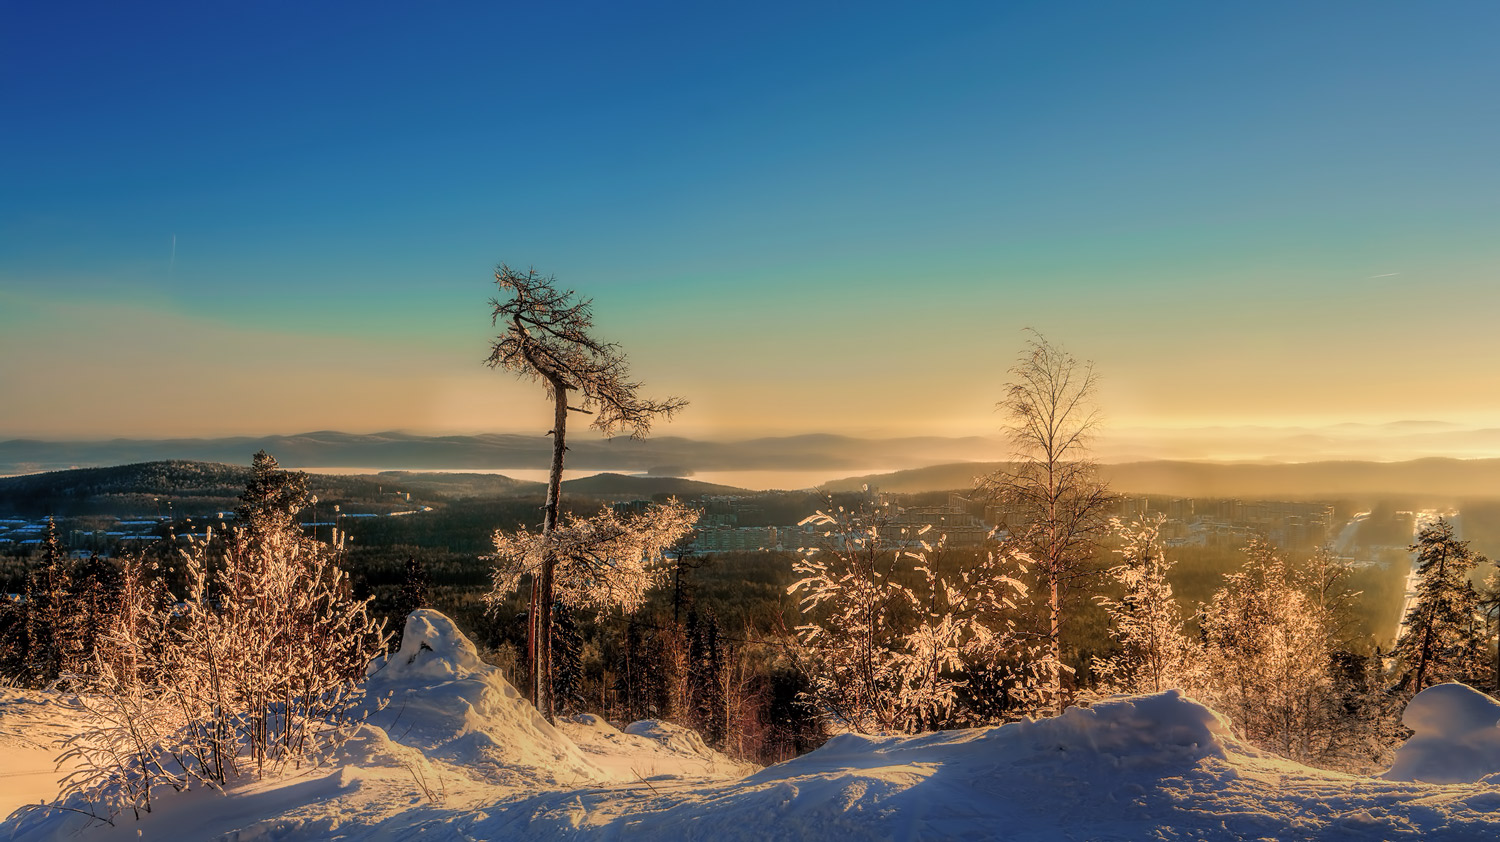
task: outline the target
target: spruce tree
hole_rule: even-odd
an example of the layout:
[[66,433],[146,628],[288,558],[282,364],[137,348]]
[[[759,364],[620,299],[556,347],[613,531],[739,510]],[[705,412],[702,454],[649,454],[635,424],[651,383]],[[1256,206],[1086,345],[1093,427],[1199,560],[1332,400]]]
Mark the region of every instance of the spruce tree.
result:
[[558,601],[553,608],[554,633],[552,640],[552,656],[554,672],[554,686],[556,707],[559,712],[577,712],[583,706],[582,689],[582,658],[583,638],[574,611],[566,603]]
[[70,591],[70,601],[75,618],[76,644],[74,648],[75,663],[68,665],[68,672],[84,672],[94,667],[95,654],[104,642],[119,611],[122,586],[121,570],[109,561],[93,553],[89,559],[74,566]]
[[1477,618],[1479,597],[1469,580],[1469,572],[1486,558],[1471,551],[1468,542],[1457,539],[1449,522],[1441,518],[1419,530],[1417,542],[1410,547],[1418,562],[1416,600],[1403,624],[1405,628],[1397,642],[1396,650],[1404,669],[1400,685],[1412,695],[1429,686],[1446,681],[1472,681],[1476,670],[1483,664],[1483,638]]
[[428,606],[430,598],[430,577],[424,561],[415,554],[409,554],[406,560],[403,580],[396,607],[398,625],[403,624],[406,616],[417,609]]
[[695,614],[690,615],[690,626],[694,631],[690,639],[689,682],[692,709],[691,716],[692,723],[709,746],[723,751],[726,732],[726,703],[723,680],[725,662],[719,623],[714,615],[710,614],[704,619]]
[[55,521],[49,518],[38,564],[30,573],[27,584],[27,635],[26,674],[34,686],[45,686],[56,680],[68,669],[77,663],[77,628],[76,615],[70,605],[72,585],[67,555],[61,544]]
[[287,532],[293,526],[298,512],[308,504],[309,498],[306,473],[281,470],[275,458],[262,449],[253,456],[252,476],[240,498],[241,504],[235,511],[238,524],[252,536]]

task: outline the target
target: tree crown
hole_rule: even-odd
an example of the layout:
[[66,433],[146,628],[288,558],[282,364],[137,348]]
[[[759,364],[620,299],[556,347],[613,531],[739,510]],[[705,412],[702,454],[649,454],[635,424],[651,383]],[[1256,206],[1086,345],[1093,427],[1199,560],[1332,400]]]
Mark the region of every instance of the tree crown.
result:
[[492,324],[504,327],[504,332],[494,340],[487,364],[545,384],[549,395],[555,398],[558,390],[579,392],[582,406],[569,408],[594,414],[591,426],[607,436],[628,429],[634,439],[646,436],[656,415],[670,418],[688,402],[673,396],[659,401],[638,395],[641,384],[630,379],[627,358],[617,344],[604,342],[592,336],[592,299],[579,298],[573,290],[557,290],[554,277],[540,275],[532,268],[523,273],[503,264],[495,272],[496,286],[510,297],[492,299]]

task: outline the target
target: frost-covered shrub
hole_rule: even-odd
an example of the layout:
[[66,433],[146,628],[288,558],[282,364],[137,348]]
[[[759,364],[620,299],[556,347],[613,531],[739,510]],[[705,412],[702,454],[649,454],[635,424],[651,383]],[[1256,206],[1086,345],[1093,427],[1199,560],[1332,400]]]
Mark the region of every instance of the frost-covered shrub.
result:
[[523,580],[537,577],[548,560],[555,566],[556,597],[569,606],[600,611],[618,607],[629,613],[640,607],[648,590],[661,583],[668,569],[661,564],[666,550],[689,533],[702,513],[673,499],[633,516],[623,517],[608,506],[589,518],[568,514],[559,527],[550,533],[521,529],[513,533],[498,531],[494,534],[493,585],[489,598],[493,604],[519,588]]
[[273,525],[238,529],[190,543],[182,555],[189,591],[176,605],[153,602],[138,569],[127,569],[127,600],[89,675],[82,676],[78,704],[90,725],[68,742],[66,757],[80,767],[66,782],[62,795],[102,816],[150,810],[153,791],[165,786],[180,790],[200,783],[219,788],[245,775],[261,776],[309,761],[345,737],[348,717],[361,693],[356,683],[370,659],[384,650],[389,636],[367,612],[367,601],[352,599],[346,574],[336,563],[341,548],[302,536],[292,520]]
[[1202,658],[1195,643],[1184,633],[1184,620],[1167,577],[1172,565],[1162,547],[1159,534],[1164,518],[1160,517],[1127,525],[1115,520],[1112,525],[1123,541],[1122,562],[1108,571],[1125,593],[1117,600],[1106,597],[1096,598],[1110,616],[1112,632],[1122,651],[1107,658],[1095,658],[1093,666],[1106,692],[1153,693],[1173,688],[1191,690],[1197,687]]
[[[829,508],[802,521],[823,531],[821,546],[806,550],[794,569],[800,577],[787,591],[797,596],[807,621],[796,630],[808,656],[815,701],[838,725],[860,731],[921,731],[969,718],[955,708],[973,667],[1009,660],[1034,664],[1037,654],[1027,645],[1017,633],[1011,616],[1026,588],[1016,576],[1024,568],[1025,558],[994,549],[965,567],[950,563],[942,536],[927,528],[914,535],[891,534],[888,506],[859,509]],[[1035,704],[1037,684],[1033,673],[1028,680],[1010,682],[1018,702]]]

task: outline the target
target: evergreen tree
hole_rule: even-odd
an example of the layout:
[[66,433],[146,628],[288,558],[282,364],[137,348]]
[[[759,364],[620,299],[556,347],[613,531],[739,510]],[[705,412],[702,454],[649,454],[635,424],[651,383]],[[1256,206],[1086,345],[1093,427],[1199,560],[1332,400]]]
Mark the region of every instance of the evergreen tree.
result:
[[582,695],[583,684],[582,665],[583,637],[573,610],[560,601],[553,606],[554,635],[552,656],[553,660],[555,701],[559,712],[579,712],[585,704]]
[[29,651],[28,605],[23,594],[16,598],[7,596],[0,600],[0,683],[6,679],[24,681],[28,678],[27,659]]
[[694,613],[690,618],[691,627],[688,683],[691,702],[691,724],[711,747],[723,750],[726,733],[726,715],[724,679],[725,675],[725,664],[720,627],[716,617],[711,614],[705,620]]
[[420,608],[427,607],[429,602],[430,576],[424,561],[415,554],[408,554],[405,564],[403,581],[396,603],[397,622],[404,623],[405,616]]
[[281,470],[275,458],[262,449],[253,456],[252,475],[240,498],[241,504],[235,511],[238,525],[251,536],[286,532],[294,526],[297,514],[308,504],[309,498],[306,473]]
[[1470,550],[1468,542],[1457,539],[1449,522],[1441,517],[1434,523],[1423,526],[1410,550],[1418,555],[1416,599],[1406,619],[1395,649],[1404,670],[1400,683],[1407,693],[1414,695],[1426,687],[1446,681],[1476,681],[1476,673],[1484,669],[1484,638],[1478,622],[1479,597],[1469,580],[1469,572],[1486,559]]
[[768,700],[762,712],[762,724],[765,730],[763,755],[769,762],[777,762],[804,754],[821,746],[829,738],[823,718],[816,706],[814,685],[804,670],[788,667],[774,669],[769,677],[767,691]]
[[49,517],[38,563],[28,577],[26,599],[27,634],[26,673],[33,686],[46,686],[77,665],[79,658],[77,615],[70,606],[72,587],[68,558],[59,538],[55,521]]
[[120,609],[120,601],[123,584],[120,569],[109,561],[94,554],[85,561],[73,567],[70,593],[70,603],[75,614],[76,642],[74,664],[70,665],[69,672],[85,672],[94,666],[96,653],[104,643]]

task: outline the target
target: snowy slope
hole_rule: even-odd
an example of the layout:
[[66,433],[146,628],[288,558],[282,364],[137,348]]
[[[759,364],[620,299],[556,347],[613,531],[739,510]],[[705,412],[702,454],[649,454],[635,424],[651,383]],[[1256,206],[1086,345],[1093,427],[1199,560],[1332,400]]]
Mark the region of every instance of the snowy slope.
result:
[[73,732],[66,718],[60,716],[61,708],[50,695],[0,687],[0,818],[22,805],[50,799],[57,794],[62,773],[57,770],[55,759],[58,754],[57,744]]
[[[391,699],[326,766],[274,780],[243,782],[226,794],[204,791],[164,796],[147,819],[93,827],[78,813],[18,813],[0,827],[0,839],[39,840],[403,840],[640,839],[731,840],[801,839],[834,842],[881,839],[1138,840],[1149,839],[1492,840],[1500,837],[1500,778],[1448,785],[1364,778],[1313,770],[1255,750],[1234,739],[1220,716],[1175,692],[1106,701],[1047,720],[910,737],[842,736],[804,757],[759,771],[705,748],[695,735],[665,723],[638,723],[620,731],[594,716],[545,724],[441,614],[420,611],[410,619],[403,649],[372,671],[368,686]],[[1440,720],[1426,734],[1488,740],[1486,696],[1436,687],[1414,701],[1414,721]],[[45,724],[61,731],[67,710],[37,694],[11,693],[0,700],[0,741]],[[1456,709],[1473,713],[1453,730],[1446,715]],[[1416,746],[1426,761],[1442,752]],[[6,753],[0,775],[17,763]]]

